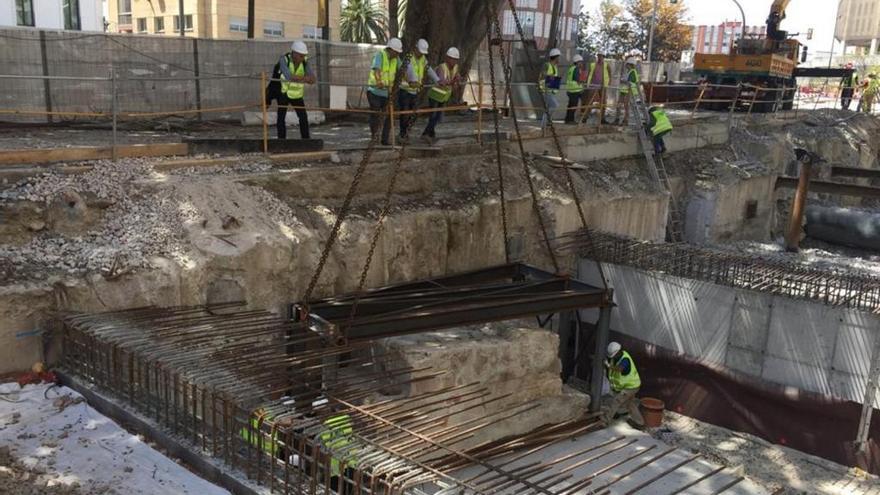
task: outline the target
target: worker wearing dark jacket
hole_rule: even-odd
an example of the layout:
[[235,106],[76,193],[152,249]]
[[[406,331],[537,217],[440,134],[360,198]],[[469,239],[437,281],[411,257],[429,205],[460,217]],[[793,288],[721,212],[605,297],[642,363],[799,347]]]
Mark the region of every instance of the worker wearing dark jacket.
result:
[[602,420],[608,426],[620,411],[627,410],[629,414],[629,419],[636,427],[644,427],[644,420],[639,409],[639,402],[636,396],[641,386],[641,380],[635,364],[628,352],[624,351],[619,343],[611,342],[607,348],[607,359],[605,363],[606,374],[613,394],[612,398],[607,408],[603,413]]
[[[855,89],[858,85],[858,73],[854,71],[848,75],[843,77],[840,82],[841,92],[841,108],[848,111],[855,92]],[[847,63],[846,68],[852,71],[853,67],[853,63]]]
[[668,116],[662,107],[656,106],[649,109],[650,120],[648,126],[648,131],[653,139],[655,154],[662,154],[666,152],[666,148],[664,136],[673,130],[673,126]]

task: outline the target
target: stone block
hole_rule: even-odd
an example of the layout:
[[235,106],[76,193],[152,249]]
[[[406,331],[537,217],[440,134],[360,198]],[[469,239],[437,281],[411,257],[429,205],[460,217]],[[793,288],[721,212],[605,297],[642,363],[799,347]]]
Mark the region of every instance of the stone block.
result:
[[[263,124],[262,111],[244,111],[241,116],[241,126],[257,126]],[[323,111],[308,111],[308,120],[311,125],[323,124],[327,119]],[[286,120],[287,127],[299,127],[299,122],[294,111],[289,111]],[[269,126],[274,126],[277,121],[277,113],[274,111],[268,111],[266,117]]]

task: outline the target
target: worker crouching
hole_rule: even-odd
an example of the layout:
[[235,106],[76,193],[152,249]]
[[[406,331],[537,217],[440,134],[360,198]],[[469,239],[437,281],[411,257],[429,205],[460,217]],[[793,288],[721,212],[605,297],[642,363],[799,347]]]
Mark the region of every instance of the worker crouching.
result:
[[639,428],[643,428],[645,423],[639,408],[639,401],[636,396],[641,386],[640,376],[632,357],[616,342],[611,342],[607,348],[607,358],[605,362],[606,375],[612,391],[613,396],[602,416],[602,420],[605,425],[610,425],[619,412],[626,410],[629,415],[629,420],[632,425]]
[[654,150],[656,154],[662,154],[667,151],[665,143],[664,136],[673,130],[673,126],[670,119],[662,107],[656,106],[650,108],[649,112],[650,118],[648,125],[648,131],[653,138]]

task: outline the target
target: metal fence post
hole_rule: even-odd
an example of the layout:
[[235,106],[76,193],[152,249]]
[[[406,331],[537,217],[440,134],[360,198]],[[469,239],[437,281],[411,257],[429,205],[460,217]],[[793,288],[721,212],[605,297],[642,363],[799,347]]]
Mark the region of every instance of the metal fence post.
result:
[[199,121],[203,120],[201,96],[200,77],[199,59],[198,42],[198,38],[193,38],[193,53],[195,88],[196,109],[198,110],[197,115]]
[[47,122],[53,123],[52,110],[53,109],[52,102],[47,55],[46,38],[46,34],[44,30],[40,30],[39,34],[41,54],[42,73],[43,77],[44,101],[47,114]]
[[111,154],[113,162],[117,160],[117,127],[118,109],[117,86],[117,78],[115,69],[111,66],[111,101],[112,123],[112,152]]
[[266,73],[264,70],[261,74],[260,96],[261,102],[262,115],[263,147],[263,154],[268,153],[268,124],[266,96],[263,92],[266,85]]

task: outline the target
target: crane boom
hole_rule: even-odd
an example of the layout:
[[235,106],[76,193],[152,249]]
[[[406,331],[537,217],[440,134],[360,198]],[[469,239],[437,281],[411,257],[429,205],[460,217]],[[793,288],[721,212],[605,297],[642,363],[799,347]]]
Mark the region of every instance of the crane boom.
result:
[[787,7],[791,0],[775,0],[772,5],[769,16],[767,20],[767,37],[772,40],[777,41],[784,41],[788,33],[779,29],[781,22],[786,17],[785,12]]

